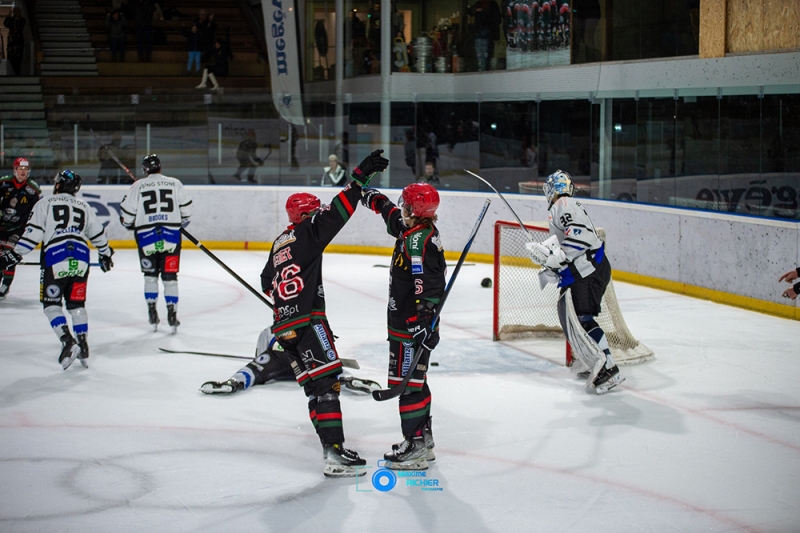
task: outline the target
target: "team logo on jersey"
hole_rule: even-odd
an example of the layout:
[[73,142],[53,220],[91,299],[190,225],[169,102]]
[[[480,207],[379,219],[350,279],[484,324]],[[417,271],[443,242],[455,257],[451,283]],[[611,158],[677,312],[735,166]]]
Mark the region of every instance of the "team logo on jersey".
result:
[[12,208],[16,207],[17,203],[17,198],[12,198],[9,202],[9,206]]
[[177,273],[179,270],[179,256],[175,255],[165,257],[164,268],[164,272],[169,273]]
[[411,257],[412,269],[411,268],[412,274],[423,274],[423,266],[422,257],[413,256]]
[[273,250],[275,250],[289,243],[296,241],[296,237],[293,229],[287,233],[285,233],[278,237],[274,243]]
[[261,365],[265,365],[269,363],[271,359],[271,357],[268,351],[260,355],[256,358],[256,363],[257,363]]
[[48,297],[53,298],[57,298],[61,295],[61,290],[59,286],[57,285],[50,285],[46,287],[45,292]]
[[72,301],[85,301],[86,297],[86,282],[82,282],[73,284],[69,299]]
[[153,267],[153,264],[151,260],[144,258],[141,261],[142,268],[149,269]]
[[31,186],[27,186],[26,188],[26,192],[29,194],[36,194],[36,191]]

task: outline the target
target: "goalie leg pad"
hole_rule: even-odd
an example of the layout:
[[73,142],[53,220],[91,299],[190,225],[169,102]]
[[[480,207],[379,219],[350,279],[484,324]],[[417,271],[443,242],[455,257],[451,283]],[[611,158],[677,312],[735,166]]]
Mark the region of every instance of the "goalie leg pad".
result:
[[561,296],[558,303],[558,313],[562,328],[572,348],[573,355],[590,371],[587,381],[587,386],[591,385],[606,362],[606,355],[600,348],[593,338],[587,333],[577,315],[572,300],[571,289],[567,289]]

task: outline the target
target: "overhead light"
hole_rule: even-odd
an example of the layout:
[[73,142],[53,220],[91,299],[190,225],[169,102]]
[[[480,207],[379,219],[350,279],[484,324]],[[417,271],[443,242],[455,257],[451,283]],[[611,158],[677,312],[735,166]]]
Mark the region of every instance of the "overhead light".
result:
[[614,130],[618,132],[622,131],[622,125],[620,124],[615,124],[614,126]]

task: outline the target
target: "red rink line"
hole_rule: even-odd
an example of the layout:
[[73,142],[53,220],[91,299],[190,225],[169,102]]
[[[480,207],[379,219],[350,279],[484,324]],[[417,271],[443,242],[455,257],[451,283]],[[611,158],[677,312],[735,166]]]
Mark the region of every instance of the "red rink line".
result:
[[[516,467],[534,470],[539,470],[626,491],[658,501],[667,503],[681,509],[688,509],[695,513],[707,516],[719,522],[730,524],[739,530],[751,533],[762,533],[762,531],[753,526],[723,515],[714,510],[707,509],[687,501],[629,484],[610,480],[606,478],[562,468],[552,467],[520,460],[504,458],[455,450],[441,449],[445,454],[480,460],[497,462]],[[0,424],[1,429],[61,429],[104,430],[149,431],[159,432],[164,431],[207,432],[219,434],[220,428],[165,426],[115,425],[63,424],[57,426],[23,422],[18,424]],[[296,432],[277,430],[224,429],[226,435],[233,433],[278,437],[312,439],[312,436],[300,435]],[[367,442],[371,440],[349,437],[356,442]]]

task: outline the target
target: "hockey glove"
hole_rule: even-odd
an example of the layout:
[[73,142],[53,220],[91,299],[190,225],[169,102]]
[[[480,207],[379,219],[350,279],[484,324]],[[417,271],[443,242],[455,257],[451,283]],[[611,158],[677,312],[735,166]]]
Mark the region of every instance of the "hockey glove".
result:
[[107,249],[109,250],[107,255],[100,254],[99,257],[100,269],[104,272],[108,272],[113,266],[113,262],[111,258],[115,251],[110,247]]
[[388,166],[389,160],[381,156],[384,150],[376,150],[364,159],[358,166],[353,169],[351,176],[360,186],[364,187],[368,186],[371,179],[376,173],[384,171]]
[[377,189],[371,188],[364,188],[362,191],[362,195],[361,204],[370,209],[375,213],[380,214],[382,208],[389,199]]
[[190,221],[187,217],[186,219],[182,219],[181,224],[181,228],[185,228],[189,226],[191,222]]
[[417,346],[421,346],[430,351],[434,350],[439,341],[439,334],[438,330],[431,330],[432,316],[416,316],[406,321],[406,325],[407,329],[414,339]]
[[18,254],[12,249],[6,249],[0,256],[0,271],[10,267],[14,266],[22,260],[22,256]]

